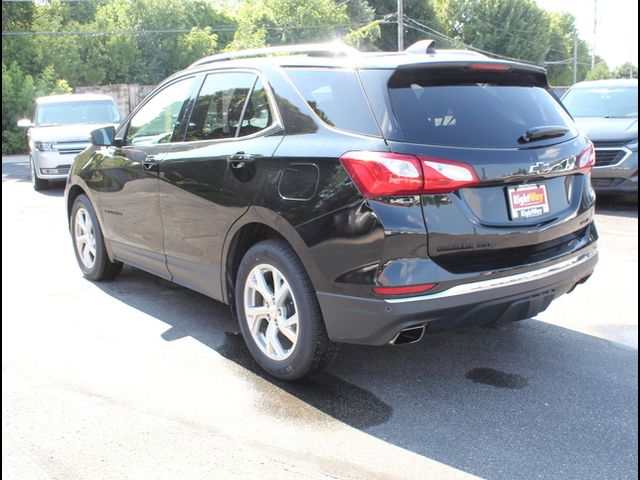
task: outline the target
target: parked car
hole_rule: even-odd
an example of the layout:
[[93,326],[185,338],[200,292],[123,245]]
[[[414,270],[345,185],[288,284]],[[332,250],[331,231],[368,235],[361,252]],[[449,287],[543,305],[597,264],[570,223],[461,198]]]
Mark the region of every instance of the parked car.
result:
[[117,125],[121,119],[117,107],[113,99],[107,95],[71,94],[41,97],[37,99],[33,121],[24,118],[18,122],[18,126],[28,128],[31,178],[33,187],[37,191],[48,188],[49,181],[66,180],[73,158],[90,145],[90,132],[100,126]]
[[607,194],[624,194],[637,200],[638,190],[638,79],[615,79],[608,80],[580,82],[569,89],[562,99],[564,104],[579,126],[595,144],[596,154],[596,163],[592,173],[592,183],[597,193]]
[[114,279],[125,262],[234,306],[247,347],[259,365],[271,374],[284,379],[298,379],[329,364],[339,341],[371,345],[411,343],[427,332],[531,318],[591,275],[597,260],[594,197],[589,173],[595,159],[593,146],[550,92],[544,68],[464,54],[439,52],[420,42],[403,53],[362,54],[356,50],[331,46],[293,46],[210,56],[165,80],[118,128],[99,128],[92,135],[94,145],[76,157],[65,192],[70,228],[78,263],[85,277],[94,280]]

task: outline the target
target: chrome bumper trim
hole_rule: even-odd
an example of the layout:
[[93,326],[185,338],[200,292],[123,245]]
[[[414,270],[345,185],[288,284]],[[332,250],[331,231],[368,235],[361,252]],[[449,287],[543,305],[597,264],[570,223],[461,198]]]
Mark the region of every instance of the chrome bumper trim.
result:
[[492,289],[505,287],[533,281],[540,279],[562,272],[585,262],[591,259],[597,255],[597,251],[590,251],[578,255],[570,259],[540,269],[522,273],[503,277],[458,285],[441,292],[414,297],[384,299],[384,303],[393,304],[412,302],[469,294]]

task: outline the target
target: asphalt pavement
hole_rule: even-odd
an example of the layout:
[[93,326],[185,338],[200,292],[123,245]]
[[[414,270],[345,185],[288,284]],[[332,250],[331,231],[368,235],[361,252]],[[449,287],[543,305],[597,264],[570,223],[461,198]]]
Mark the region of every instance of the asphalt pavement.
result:
[[25,157],[3,158],[2,211],[2,473],[6,478],[69,479],[155,478],[374,479],[637,479],[638,373],[638,224],[637,205],[606,201],[598,209],[600,260],[594,277],[535,318],[503,326],[435,334],[414,345],[381,347],[343,346],[335,363],[325,372],[298,384],[277,381],[263,374],[249,357],[227,306],[128,266],[114,282],[94,283],[83,278],[76,264],[67,227],[61,186],[38,194],[31,189]]

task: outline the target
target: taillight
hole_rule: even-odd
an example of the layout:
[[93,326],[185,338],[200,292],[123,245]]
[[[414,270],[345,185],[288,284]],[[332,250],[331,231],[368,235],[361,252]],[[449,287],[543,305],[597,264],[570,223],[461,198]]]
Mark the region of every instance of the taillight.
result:
[[432,284],[426,284],[406,286],[384,287],[375,287],[372,289],[374,293],[381,295],[403,295],[421,293],[428,291],[434,288],[437,284],[436,282]]
[[471,186],[479,183],[479,180],[473,168],[468,164],[426,157],[420,157],[422,163],[424,178],[424,193],[443,193],[450,192],[465,187]]
[[595,149],[593,143],[589,140],[589,146],[580,153],[578,157],[578,170],[583,171],[587,173],[592,169],[595,164],[596,160],[596,156]]
[[469,165],[464,163],[427,157],[385,152],[353,151],[344,154],[341,158],[341,162],[357,186],[365,197],[370,198],[389,196],[437,193],[445,193],[477,184],[479,180],[473,168]]
[[412,155],[397,154],[385,152],[353,151],[345,154],[341,157],[341,161],[356,184],[365,197],[372,198],[386,196],[413,194],[421,190],[423,185],[422,170],[416,157]]

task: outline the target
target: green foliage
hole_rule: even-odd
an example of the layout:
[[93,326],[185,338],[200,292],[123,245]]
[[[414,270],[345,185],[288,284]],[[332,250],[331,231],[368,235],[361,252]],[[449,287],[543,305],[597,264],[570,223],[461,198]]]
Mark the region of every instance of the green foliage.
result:
[[380,25],[381,21],[374,21],[358,29],[350,31],[344,38],[344,42],[362,50],[369,50],[372,48],[375,41],[380,38],[381,34]]
[[28,141],[26,131],[22,131],[2,130],[2,154],[11,154],[28,153]]
[[26,131],[17,129],[17,120],[24,118],[32,118],[35,99],[39,96],[72,92],[66,81],[58,78],[53,67],[47,67],[35,80],[31,75],[25,74],[17,63],[13,61],[8,67],[2,62],[2,153],[21,153],[26,151]]
[[7,67],[3,61],[2,66],[2,127],[3,131],[7,129],[16,129],[16,124],[19,119],[32,116],[35,97],[35,84],[33,78],[29,75],[25,74],[16,62],[12,63]]
[[[34,95],[47,91],[66,91],[68,87],[122,83],[156,84],[170,74],[187,66],[199,58],[220,51],[293,43],[328,41],[339,38],[363,50],[397,50],[396,0],[85,0],[78,2],[43,0],[32,2],[3,2],[3,31],[58,32],[104,32],[95,34],[2,36],[3,58],[14,76],[18,73],[11,65],[15,63],[23,76],[31,78]],[[487,51],[547,66],[551,85],[569,85],[573,78],[573,36],[576,29],[575,18],[570,14],[549,13],[539,8],[534,0],[404,0],[405,15],[452,38],[448,40],[435,33],[425,33],[417,24],[408,23],[405,27],[405,45],[427,38],[434,38],[438,48],[461,48],[462,42]],[[589,44],[579,38],[577,80],[585,79],[590,70]],[[621,66],[612,75],[628,77],[629,66]],[[589,75],[601,76],[607,74],[601,66]],[[60,83],[57,78],[64,78],[68,84]],[[3,110],[6,97],[3,86]],[[637,67],[631,71],[637,77]]]
[[234,17],[237,23],[238,28],[227,50],[258,47],[266,45],[272,45],[328,41],[336,38],[341,30],[347,30],[343,25],[348,25],[350,21],[345,2],[339,4],[331,0],[248,0],[236,11]]
[[586,80],[599,80],[615,78],[613,73],[609,69],[605,62],[600,62],[595,64],[594,68],[590,70],[586,77]]
[[638,78],[638,67],[630,62],[626,62],[628,63],[623,64],[614,69],[613,74],[614,78]]
[[539,64],[543,63],[550,48],[550,21],[547,13],[531,0],[438,0],[438,16],[446,32],[449,36],[480,49],[506,56]]
[[[436,14],[435,2],[423,0],[404,0],[404,12],[405,16],[416,20],[440,31],[441,26]],[[388,51],[397,51],[397,25],[389,23],[380,26],[381,31],[380,38],[375,44],[377,50]],[[380,18],[388,15],[394,16],[397,12],[397,0],[373,0],[369,2],[375,10],[376,15]],[[410,45],[415,42],[427,38],[433,38],[433,36],[405,26],[404,33],[404,39],[405,47]],[[438,41],[436,45],[444,46],[443,41]]]

